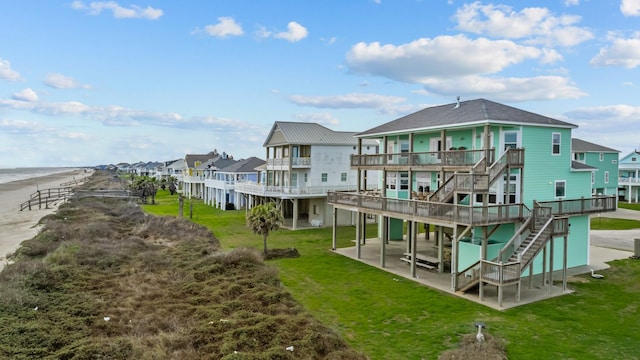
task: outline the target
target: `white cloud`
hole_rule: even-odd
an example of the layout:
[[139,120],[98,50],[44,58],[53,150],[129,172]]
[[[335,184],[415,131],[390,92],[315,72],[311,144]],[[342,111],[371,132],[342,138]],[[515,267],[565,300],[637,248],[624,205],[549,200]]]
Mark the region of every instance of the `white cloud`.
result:
[[573,26],[581,21],[581,17],[574,15],[567,15],[555,16],[547,8],[535,7],[525,8],[518,12],[508,5],[484,5],[479,2],[473,2],[458,9],[454,17],[457,22],[457,28],[463,31],[495,37],[513,39],[522,39],[531,44],[544,44],[548,46],[573,46],[593,38],[593,34],[586,28]]
[[13,93],[12,99],[20,101],[33,102],[39,101],[38,100],[38,96],[36,92],[30,88],[26,88],[14,94]]
[[565,6],[578,6],[580,4],[580,0],[565,0],[564,2]]
[[346,61],[350,69],[355,72],[382,76],[398,81],[414,83],[420,83],[429,78],[436,77],[446,77],[496,73],[512,65],[521,63],[526,60],[538,59],[545,63],[554,58],[561,57],[553,50],[543,51],[535,47],[519,45],[509,40],[491,40],[484,38],[472,40],[463,35],[454,36],[439,36],[435,38],[422,38],[407,44],[397,45],[382,45],[377,42],[367,44],[363,42],[354,45],[346,55]]
[[229,36],[239,36],[244,33],[241,24],[237,23],[232,17],[217,17],[218,23],[213,25],[209,25],[205,26],[204,31],[209,35],[214,37],[225,38]]
[[622,151],[625,156],[627,152],[640,147],[638,139],[630,134],[640,132],[640,124],[637,119],[640,118],[640,107],[622,104],[580,108],[564,114],[569,122],[579,125],[575,136],[590,141],[607,146]]
[[568,81],[568,77],[554,76],[541,76],[524,78],[502,77],[496,75],[512,66],[531,60],[536,60],[543,64],[550,64],[562,59],[561,55],[553,49],[540,49],[535,47],[519,45],[510,40],[470,39],[463,35],[441,36],[431,39],[425,38],[401,45],[382,45],[378,43],[361,43],[354,45],[346,55],[346,62],[352,72],[381,76],[397,81],[423,85],[429,93],[450,96],[462,95],[487,97],[489,93],[496,100],[517,101],[568,98],[577,98],[587,95]]
[[92,15],[99,15],[104,10],[111,11],[114,17],[119,19],[130,18],[139,18],[151,20],[157,20],[163,15],[163,11],[160,9],[156,9],[149,6],[145,8],[136,5],[132,5],[128,8],[124,7],[113,1],[96,1],[86,4],[82,1],[73,1],[71,5],[72,9],[86,11]]
[[624,16],[640,16],[640,0],[621,0],[620,6],[620,10]]
[[295,95],[289,96],[289,99],[292,103],[303,106],[309,106],[319,108],[348,109],[363,108],[381,108],[406,101],[406,99],[400,97],[372,94],[352,93],[352,94],[325,96],[311,96]]
[[619,38],[612,34],[609,35],[611,42],[610,46],[601,48],[598,54],[591,59],[590,63],[595,66],[622,66],[628,69],[632,69],[638,67],[640,64],[640,32],[634,34],[634,38]]
[[263,26],[258,26],[258,29],[255,33],[258,38],[266,38],[273,37],[286,40],[290,42],[296,42],[301,40],[307,37],[308,33],[307,29],[303,26],[296,22],[293,21],[288,24],[287,28],[288,30],[284,32],[274,32],[270,30]]
[[24,135],[36,135],[40,133],[47,132],[51,132],[56,130],[50,127],[45,126],[37,122],[33,122],[21,120],[17,120],[1,119],[0,124],[1,133],[17,134]]
[[326,112],[320,113],[313,113],[299,114],[295,114],[294,117],[297,121],[317,123],[324,125],[337,125],[341,122],[337,119],[331,114]]
[[16,81],[20,79],[21,79],[21,77],[19,73],[11,68],[11,65],[9,61],[4,59],[0,58],[0,79],[4,79],[10,81]]
[[288,23],[287,30],[286,32],[280,32],[275,34],[274,37],[286,40],[290,42],[296,42],[305,38],[308,36],[308,32],[305,27],[296,22],[293,21]]
[[542,76],[527,78],[512,78],[473,76],[442,78],[434,78],[424,82],[427,91],[441,95],[452,96],[463,95],[470,98],[477,97],[489,97],[498,101],[516,101],[539,100],[572,99],[578,98],[588,95],[569,82],[566,77],[554,76]]
[[62,89],[67,89],[80,88],[89,89],[92,87],[89,85],[84,85],[80,84],[75,80],[71,77],[66,76],[62,74],[56,73],[49,73],[43,81],[44,84],[53,88]]

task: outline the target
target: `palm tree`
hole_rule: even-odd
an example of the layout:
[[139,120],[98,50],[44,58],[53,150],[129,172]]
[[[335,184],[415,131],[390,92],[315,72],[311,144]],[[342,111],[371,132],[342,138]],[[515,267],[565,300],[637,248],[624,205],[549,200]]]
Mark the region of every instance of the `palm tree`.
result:
[[273,201],[266,204],[253,207],[247,217],[247,226],[252,229],[254,234],[258,234],[263,236],[264,252],[265,256],[267,253],[267,238],[270,232],[271,231],[275,231],[279,229],[283,222],[283,217],[279,209]]

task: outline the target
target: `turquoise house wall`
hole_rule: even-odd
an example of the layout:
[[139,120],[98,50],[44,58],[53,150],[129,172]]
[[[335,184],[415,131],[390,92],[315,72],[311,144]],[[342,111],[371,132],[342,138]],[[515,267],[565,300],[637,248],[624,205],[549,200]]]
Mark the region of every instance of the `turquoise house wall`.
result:
[[[571,225],[568,241],[567,267],[570,268],[589,264],[589,233],[590,227],[588,215],[571,217],[569,221]],[[563,266],[564,242],[563,237],[555,238],[554,245],[553,270],[562,270]],[[539,255],[534,261],[534,274],[538,274],[542,272],[543,255]],[[547,255],[547,267],[550,254],[548,250]],[[522,274],[528,275],[528,270]]]
[[[600,160],[600,153],[596,152],[587,152],[584,157],[584,163],[591,166],[599,168],[595,173],[595,183],[591,185],[597,191],[595,192],[604,195],[616,195],[618,182],[619,172],[618,167],[619,153],[603,152],[603,160]],[[605,172],[609,172],[609,179],[608,183],[605,182]]]
[[[525,150],[525,167],[523,173],[523,202],[531,209],[534,200],[541,201],[557,200],[555,193],[555,183],[559,180],[566,180],[566,191],[564,199],[574,199],[591,196],[591,172],[581,172],[571,171],[571,129],[565,129],[524,126],[522,131],[522,146]],[[561,133],[560,155],[552,155],[552,133]]]

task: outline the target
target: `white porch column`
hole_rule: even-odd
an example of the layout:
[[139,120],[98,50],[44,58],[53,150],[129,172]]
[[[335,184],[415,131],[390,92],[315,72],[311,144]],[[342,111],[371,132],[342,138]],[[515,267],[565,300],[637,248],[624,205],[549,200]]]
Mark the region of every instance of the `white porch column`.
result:
[[292,228],[293,230],[297,229],[298,215],[298,199],[296,198],[294,199],[293,200],[293,215]]

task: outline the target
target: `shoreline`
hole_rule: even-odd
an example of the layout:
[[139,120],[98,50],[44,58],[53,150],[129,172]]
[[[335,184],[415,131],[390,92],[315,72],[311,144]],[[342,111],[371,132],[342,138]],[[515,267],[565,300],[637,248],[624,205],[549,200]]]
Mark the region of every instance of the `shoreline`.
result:
[[63,183],[92,175],[93,171],[85,171],[85,169],[72,169],[69,171],[14,181],[0,184],[0,228],[3,234],[0,240],[0,272],[7,263],[6,256],[15,252],[23,241],[33,238],[40,230],[37,225],[42,218],[57,211],[57,206],[53,206],[48,209],[19,210],[21,204],[29,199],[30,195],[40,189],[58,188]]

